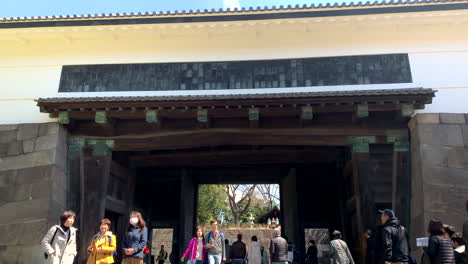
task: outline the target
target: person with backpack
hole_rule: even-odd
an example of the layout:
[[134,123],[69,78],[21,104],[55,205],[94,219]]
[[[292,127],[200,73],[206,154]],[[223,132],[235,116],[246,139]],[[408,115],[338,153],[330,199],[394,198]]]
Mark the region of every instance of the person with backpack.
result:
[[73,227],[76,215],[73,211],[66,211],[60,215],[61,224],[52,226],[42,240],[41,245],[44,252],[44,256],[47,264],[72,264],[77,254],[76,237],[77,229]]
[[106,218],[101,220],[99,228],[100,232],[93,237],[90,245],[87,249],[89,256],[86,264],[95,264],[114,263],[114,256],[116,253],[117,244],[116,237],[110,230],[111,228],[111,221]]
[[157,259],[158,264],[164,264],[164,263],[167,259],[168,258],[168,254],[166,250],[164,249],[164,245],[161,245],[161,248],[159,253]]
[[144,262],[145,250],[143,249],[147,248],[148,234],[148,230],[145,222],[140,212],[136,211],[132,211],[130,214],[129,226],[125,235],[122,242],[122,250],[124,254],[122,264],[143,264]]
[[210,221],[211,230],[207,235],[207,243],[205,247],[208,251],[208,263],[211,264],[221,264],[222,260],[224,263],[226,260],[226,254],[225,250],[224,237],[222,232],[218,231],[218,222],[215,220]]
[[415,263],[414,259],[410,256],[411,249],[409,241],[409,236],[407,231],[400,223],[394,212],[390,209],[386,209],[378,212],[382,213],[381,214],[381,221],[383,225],[383,256],[385,264],[396,263],[408,263],[412,264]]

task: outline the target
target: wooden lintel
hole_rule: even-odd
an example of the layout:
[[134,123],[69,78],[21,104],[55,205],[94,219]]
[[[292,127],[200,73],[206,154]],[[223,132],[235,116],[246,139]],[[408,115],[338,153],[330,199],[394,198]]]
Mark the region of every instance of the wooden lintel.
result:
[[336,153],[335,148],[319,148],[321,149],[298,150],[299,149],[283,150],[279,149],[273,150],[257,150],[253,151],[249,150],[239,151],[212,151],[168,154],[132,156],[131,160],[136,162],[137,166],[142,167],[159,167],[182,166],[200,167],[213,166],[224,166],[239,165],[262,164],[295,163],[297,164],[306,163],[322,163],[331,162],[336,159]]
[[310,146],[349,146],[349,136],[373,136],[376,144],[386,144],[388,130],[382,129],[341,127],[329,128],[277,129],[217,129],[195,130],[160,132],[138,135],[129,135],[109,137],[86,137],[97,139],[102,138],[115,140],[115,151],[137,151],[167,149],[180,149],[201,147],[208,146],[257,145],[261,146],[266,145],[280,145],[291,146],[295,145]]

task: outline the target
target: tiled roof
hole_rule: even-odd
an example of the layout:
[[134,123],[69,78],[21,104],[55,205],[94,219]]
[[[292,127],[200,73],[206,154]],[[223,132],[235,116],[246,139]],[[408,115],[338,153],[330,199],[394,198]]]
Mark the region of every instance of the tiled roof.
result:
[[285,93],[257,94],[242,94],[220,95],[200,95],[178,96],[126,96],[104,97],[65,97],[41,98],[37,100],[38,105],[50,103],[63,103],[104,102],[148,102],[189,101],[231,100],[270,99],[284,99],[307,98],[343,97],[389,96],[424,96],[433,97],[435,93],[435,90],[424,88],[409,88],[407,89],[390,89],[368,90],[333,91],[319,92]]
[[10,17],[0,18],[0,23],[29,22],[58,21],[89,20],[112,19],[139,18],[151,18],[172,16],[174,17],[183,16],[206,15],[230,15],[247,14],[270,13],[274,13],[286,11],[308,11],[336,9],[378,7],[416,6],[432,4],[464,3],[468,2],[468,0],[388,0],[373,1],[342,3],[335,3],[303,5],[296,5],[264,7],[257,6],[257,7],[227,9],[182,10],[171,11],[127,13],[90,14],[82,15],[62,15],[23,17]]

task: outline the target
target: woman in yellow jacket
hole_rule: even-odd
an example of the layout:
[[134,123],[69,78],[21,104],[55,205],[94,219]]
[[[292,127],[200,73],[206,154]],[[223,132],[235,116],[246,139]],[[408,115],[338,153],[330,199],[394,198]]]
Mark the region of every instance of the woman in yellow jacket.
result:
[[89,254],[90,254],[86,263],[87,264],[101,264],[114,263],[114,259],[113,256],[116,251],[116,236],[110,232],[111,222],[109,219],[106,218],[101,220],[100,227],[100,232],[94,236],[90,246],[87,249]]

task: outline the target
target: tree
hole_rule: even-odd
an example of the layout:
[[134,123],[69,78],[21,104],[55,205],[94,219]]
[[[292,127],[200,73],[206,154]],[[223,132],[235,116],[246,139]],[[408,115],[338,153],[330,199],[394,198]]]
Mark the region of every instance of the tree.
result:
[[257,186],[257,188],[263,199],[267,204],[269,210],[272,210],[275,206],[278,207],[280,197],[279,196],[279,185],[275,184],[262,184]]
[[254,196],[257,184],[251,185],[230,184],[226,185],[224,189],[227,196],[228,203],[230,208],[233,219],[233,224],[239,227],[241,217],[246,213],[247,213],[251,205],[252,199]]
[[226,213],[230,211],[229,207],[227,206],[226,195],[224,191],[224,186],[214,185],[200,185],[199,188],[198,211],[198,223],[201,225],[208,225],[209,221],[213,220],[218,219],[222,212]]

